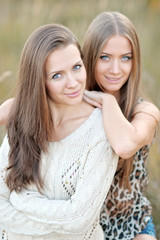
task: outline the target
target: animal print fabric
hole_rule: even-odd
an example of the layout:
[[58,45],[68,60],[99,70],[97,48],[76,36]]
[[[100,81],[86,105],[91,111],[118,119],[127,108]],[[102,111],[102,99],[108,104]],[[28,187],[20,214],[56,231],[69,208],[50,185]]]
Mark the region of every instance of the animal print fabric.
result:
[[105,240],[116,240],[121,239],[125,240],[130,240],[132,239],[145,228],[147,224],[151,217],[152,208],[150,203],[143,194],[147,187],[148,183],[148,176],[147,171],[145,166],[149,151],[149,146],[145,146],[137,152],[134,157],[133,168],[132,172],[130,176],[131,192],[127,189],[120,188],[119,183],[119,178],[118,174],[116,174],[111,186],[111,187],[104,204],[103,205],[100,218],[100,222],[102,227],[105,234]]

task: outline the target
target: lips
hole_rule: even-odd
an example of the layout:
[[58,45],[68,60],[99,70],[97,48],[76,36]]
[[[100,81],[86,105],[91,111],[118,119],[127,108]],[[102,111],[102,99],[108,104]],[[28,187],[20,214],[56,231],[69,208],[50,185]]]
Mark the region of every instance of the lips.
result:
[[116,83],[120,82],[121,78],[110,78],[105,76],[105,80],[106,78],[107,82],[112,83]]
[[66,93],[65,95],[72,98],[79,96],[79,95],[81,91],[82,90],[78,90],[70,93]]

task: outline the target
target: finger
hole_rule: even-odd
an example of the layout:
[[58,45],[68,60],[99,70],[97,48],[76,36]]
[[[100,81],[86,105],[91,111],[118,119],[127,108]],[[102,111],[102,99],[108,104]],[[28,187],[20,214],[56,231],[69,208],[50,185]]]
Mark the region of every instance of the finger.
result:
[[88,95],[89,94],[99,94],[100,93],[101,94],[103,92],[93,90],[89,90],[91,91],[85,89],[84,92],[84,94]]
[[91,105],[98,107],[100,105],[95,101],[86,96],[83,96],[84,100],[90,104]]
[[83,96],[83,98],[86,102],[95,107],[97,107],[101,109],[102,109],[102,105],[97,102],[92,100],[86,96]]
[[95,92],[96,91],[92,91],[84,90],[84,94],[85,96],[92,97]]
[[99,92],[93,91],[89,91],[85,90],[84,95],[94,101],[99,103],[100,105],[102,101],[101,98],[101,93]]

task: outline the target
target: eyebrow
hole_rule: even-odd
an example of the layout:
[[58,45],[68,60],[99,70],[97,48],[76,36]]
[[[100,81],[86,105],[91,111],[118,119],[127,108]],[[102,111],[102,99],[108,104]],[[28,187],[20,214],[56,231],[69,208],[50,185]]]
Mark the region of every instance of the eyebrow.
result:
[[129,53],[122,54],[122,56],[125,55],[133,55],[133,52],[127,52]]
[[[47,75],[49,76],[53,74],[55,74],[59,72],[63,72],[65,70],[56,70],[51,72]],[[74,64],[73,65],[72,67],[76,65],[81,63],[82,65],[83,61],[84,60],[80,60]]]
[[[127,55],[133,55],[133,52],[130,52],[122,54],[122,56]],[[113,55],[106,52],[101,52],[101,54],[109,55]]]

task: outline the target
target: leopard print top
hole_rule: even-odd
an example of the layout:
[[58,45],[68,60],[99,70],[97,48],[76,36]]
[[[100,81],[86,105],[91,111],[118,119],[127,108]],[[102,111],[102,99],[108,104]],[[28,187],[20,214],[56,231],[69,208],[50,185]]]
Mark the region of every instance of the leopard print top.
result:
[[145,166],[146,164],[146,160],[148,156],[150,146],[145,146],[137,152],[134,157],[133,168],[130,178],[131,192],[126,189],[120,188],[119,184],[119,180],[118,173],[115,177],[112,183],[111,187],[101,211],[100,222],[105,234],[105,240],[113,240],[123,239],[130,240],[132,239],[145,228],[147,224],[151,217],[152,208],[150,202],[143,195],[143,193],[146,188],[148,184],[148,176],[147,171]]

